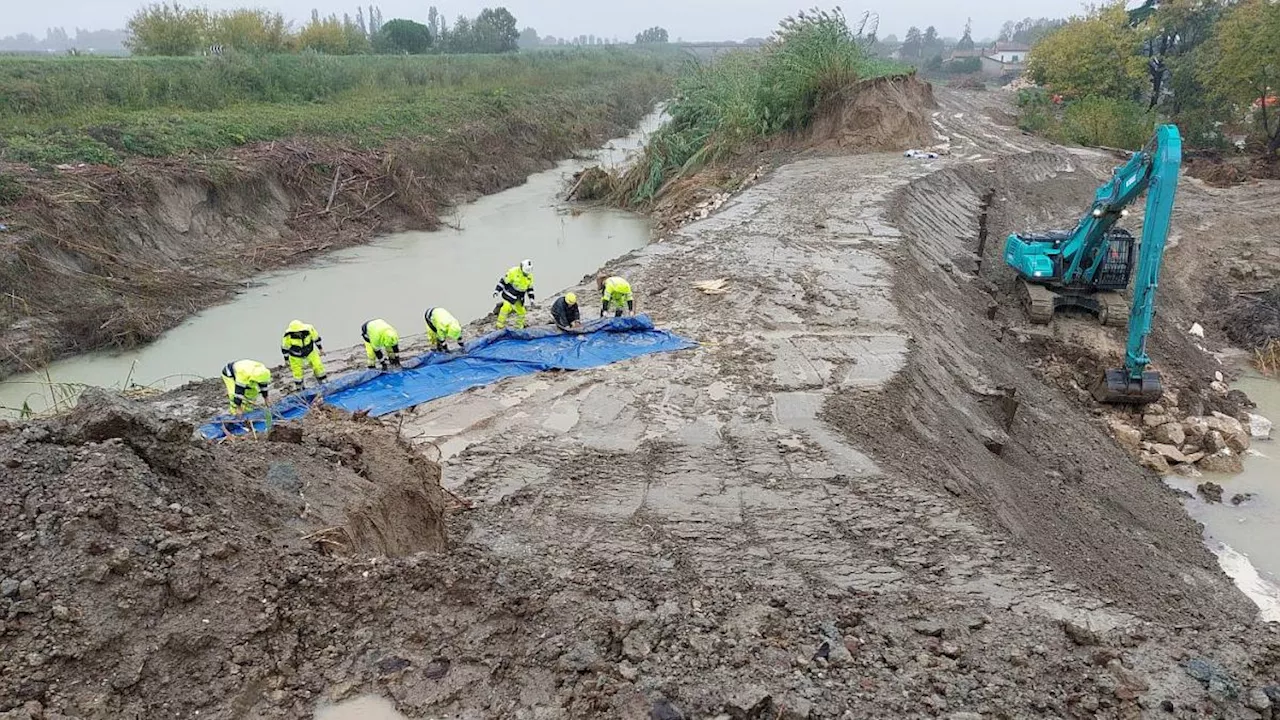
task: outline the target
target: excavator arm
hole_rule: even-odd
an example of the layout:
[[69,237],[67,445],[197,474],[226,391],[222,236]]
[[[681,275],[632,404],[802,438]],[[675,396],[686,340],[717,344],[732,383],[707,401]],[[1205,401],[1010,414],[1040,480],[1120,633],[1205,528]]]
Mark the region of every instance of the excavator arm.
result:
[[[1131,285],[1125,367],[1109,371],[1093,392],[1100,401],[1142,403],[1157,399],[1162,393],[1158,374],[1149,371],[1146,341],[1151,329],[1156,290],[1170,223],[1181,160],[1181,137],[1175,124],[1159,126],[1151,141],[1114,171],[1110,179],[1096,190],[1092,205],[1072,230],[1010,235],[1005,246],[1005,262],[1018,273],[1032,322],[1048,323],[1059,307],[1073,307],[1097,313],[1104,325],[1120,322],[1126,307],[1118,292]],[[1135,238],[1116,224],[1145,191],[1147,197],[1142,236],[1135,253]]]
[[[1148,403],[1160,398],[1162,390],[1158,373],[1149,370],[1150,360],[1146,350],[1146,342],[1152,327],[1155,297],[1175,200],[1182,150],[1181,138],[1176,125],[1161,125],[1151,143],[1118,171],[1111,185],[1141,158],[1142,171],[1133,173],[1129,182],[1136,188],[1144,188],[1148,191],[1136,273],[1132,281],[1131,304],[1124,368],[1108,370],[1093,392],[1096,399],[1106,402]],[[1131,202],[1142,189],[1133,190],[1121,189],[1117,197]],[[1095,214],[1099,206],[1095,201]],[[1111,211],[1103,207],[1104,214]]]

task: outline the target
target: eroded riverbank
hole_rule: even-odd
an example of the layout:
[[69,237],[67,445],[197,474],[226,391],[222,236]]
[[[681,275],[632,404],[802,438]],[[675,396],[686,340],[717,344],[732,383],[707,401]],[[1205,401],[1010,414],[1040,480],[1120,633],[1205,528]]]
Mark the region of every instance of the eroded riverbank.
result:
[[25,406],[37,414],[58,405],[70,406],[80,385],[122,388],[129,384],[160,389],[175,387],[193,379],[216,376],[225,363],[248,356],[275,366],[279,361],[278,341],[284,327],[296,316],[318,327],[332,349],[359,343],[359,326],[373,317],[383,317],[407,335],[422,333],[422,314],[427,307],[444,306],[465,322],[485,315],[493,306],[491,291],[496,278],[526,257],[535,261],[537,283],[544,297],[577,281],[611,259],[645,245],[650,239],[650,222],[639,216],[618,210],[569,208],[558,200],[569,178],[587,164],[622,164],[660,124],[663,116],[656,112],[643,118],[634,133],[608,141],[602,148],[533,175],[521,185],[455,208],[438,231],[401,233],[381,238],[363,246],[328,253],[301,267],[256,278],[235,299],[199,313],[150,344],[129,352],[89,354],[57,362],[40,371],[14,376],[0,382],[0,416],[16,417]]
[[[104,582],[82,586],[110,614],[134,612],[115,598],[121,584],[151,582],[151,559],[184,549],[176,588],[184,593],[192,566],[205,585],[187,602],[152,584],[169,632],[160,647],[184,659],[185,682],[147,661],[154,643],[125,621],[110,645],[87,646],[77,659],[47,652],[44,629],[76,617],[75,608],[21,617],[7,632],[43,655],[38,671],[25,665],[25,645],[0,677],[16,685],[40,671],[48,709],[110,713],[309,718],[320,703],[376,692],[409,717],[521,717],[677,717],[808,718],[1030,716],[1126,718],[1161,713],[1255,719],[1266,702],[1280,642],[1220,571],[1174,493],[1136,466],[1077,399],[1045,378],[1035,362],[1044,350],[988,315],[989,300],[962,261],[975,228],[974,180],[995,170],[1000,182],[1051,198],[1036,210],[1075,209],[1075,190],[1058,187],[1080,156],[1029,140],[986,120],[981,98],[946,96],[935,120],[956,147],[953,156],[922,164],[893,153],[809,157],[781,167],[713,215],[607,265],[632,281],[643,307],[659,324],[702,343],[698,349],[584,371],[526,376],[448,397],[386,419],[406,442],[442,461],[443,484],[475,505],[449,518],[450,552],[393,558],[279,560],[256,544],[195,556],[217,507],[199,505],[192,519],[148,524],[145,542],[114,538],[141,569],[103,554]],[[6,513],[5,567],[32,601],[49,582],[26,568],[58,549],[61,526],[35,499]],[[60,474],[34,461],[60,435],[40,422],[7,431],[4,458],[59,487]],[[88,687],[75,664],[124,654],[118,682]],[[360,466],[371,457],[303,439],[296,450]],[[225,588],[233,567],[262,557],[271,573]],[[250,478],[270,473],[301,512],[288,469],[269,461]],[[134,512],[95,497],[84,523]],[[98,471],[92,445],[81,453],[96,475],[139,486],[125,471]],[[160,462],[149,487],[188,489]],[[694,283],[725,277],[726,294],[703,293]],[[1021,407],[1008,411],[1004,386],[1014,387]],[[214,612],[223,622],[204,632],[198,620]],[[217,413],[223,401],[213,392],[202,412]],[[223,592],[241,601],[230,614]]]
[[5,171],[23,179],[23,195],[2,209],[7,230],[0,245],[0,280],[7,297],[0,307],[0,377],[40,367],[52,360],[104,348],[133,348],[151,341],[198,312],[231,297],[249,277],[307,262],[322,253],[363,244],[376,234],[437,228],[443,213],[454,204],[520,185],[531,175],[633,128],[667,93],[669,78],[655,70],[546,102],[532,115],[495,110],[493,116],[474,117],[455,130],[371,149],[306,138],[247,146],[206,158],[174,158],[127,162],[120,167],[80,165],[49,173],[6,164]]

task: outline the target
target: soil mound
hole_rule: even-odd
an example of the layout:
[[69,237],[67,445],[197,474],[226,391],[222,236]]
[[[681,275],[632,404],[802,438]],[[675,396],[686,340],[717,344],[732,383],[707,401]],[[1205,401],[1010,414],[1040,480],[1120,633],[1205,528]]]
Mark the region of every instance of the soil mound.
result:
[[[193,427],[116,396],[90,390],[68,417],[20,426],[0,424],[0,466],[4,467],[0,528],[0,713],[34,702],[67,715],[93,717],[177,717],[179,706],[201,707],[211,695],[225,697],[252,690],[254,702],[271,688],[238,676],[242,667],[288,658],[289,630],[279,622],[278,607],[296,594],[326,595],[326,578],[370,557],[445,550],[445,502],[438,466],[402,446],[392,430],[319,412],[298,430],[272,433],[272,440],[242,440],[213,445],[193,440]],[[180,684],[191,698],[173,695]]]
[[1280,285],[1267,292],[1255,294],[1241,294],[1236,296],[1225,314],[1222,323],[1227,336],[1240,347],[1251,350],[1263,348],[1273,341],[1280,337]]
[[905,77],[879,78],[854,85],[819,109],[813,122],[797,139],[802,146],[858,152],[896,151],[933,145],[936,141],[929,113],[937,107],[931,85],[911,74]]

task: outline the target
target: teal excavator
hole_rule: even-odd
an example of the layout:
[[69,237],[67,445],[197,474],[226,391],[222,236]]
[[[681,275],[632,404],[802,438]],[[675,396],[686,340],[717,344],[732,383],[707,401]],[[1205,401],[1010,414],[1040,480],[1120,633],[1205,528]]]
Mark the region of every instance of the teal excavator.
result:
[[[1110,403],[1147,404],[1162,397],[1160,374],[1151,370],[1145,342],[1151,330],[1158,279],[1169,230],[1181,161],[1181,138],[1176,125],[1161,125],[1148,145],[1115,170],[1110,180],[1097,189],[1092,207],[1072,231],[1009,235],[1005,245],[1004,260],[1020,277],[1021,292],[1032,322],[1049,323],[1057,310],[1071,307],[1095,313],[1104,325],[1129,326],[1124,368],[1107,370],[1092,391],[1097,401]],[[1115,223],[1128,214],[1127,207],[1146,191],[1147,197],[1141,241]],[[1127,314],[1120,292],[1128,286],[1133,274],[1133,286]]]

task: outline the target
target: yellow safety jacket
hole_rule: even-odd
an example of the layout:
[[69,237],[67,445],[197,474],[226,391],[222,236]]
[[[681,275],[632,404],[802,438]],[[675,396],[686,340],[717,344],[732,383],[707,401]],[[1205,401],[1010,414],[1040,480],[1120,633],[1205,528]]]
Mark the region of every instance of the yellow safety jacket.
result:
[[292,324],[289,331],[283,335],[281,346],[282,355],[286,358],[290,357],[307,358],[323,341],[314,326],[307,324],[301,324],[296,329]]
[[450,313],[443,308],[429,308],[424,315],[427,327],[442,341],[447,339],[457,341],[461,339],[462,329],[460,322]]
[[495,287],[495,292],[499,293],[504,301],[514,304],[524,302],[526,298],[531,302],[535,300],[533,285],[533,275],[525,274],[519,265],[511,268]]
[[631,286],[626,280],[620,277],[615,276],[605,279],[602,298],[602,309],[607,310],[611,305],[618,309],[625,305],[630,306],[634,301]]
[[392,349],[397,348],[399,341],[398,332],[388,323],[380,318],[366,322],[362,327],[362,339],[376,349]]
[[233,403],[237,406],[241,405],[247,395],[251,397],[259,393],[265,403],[268,393],[268,387],[271,381],[271,375],[269,369],[260,362],[245,359],[227,364],[222,373],[224,377],[233,383]]

